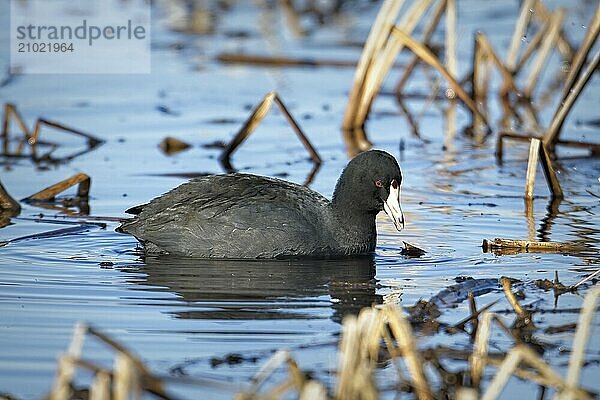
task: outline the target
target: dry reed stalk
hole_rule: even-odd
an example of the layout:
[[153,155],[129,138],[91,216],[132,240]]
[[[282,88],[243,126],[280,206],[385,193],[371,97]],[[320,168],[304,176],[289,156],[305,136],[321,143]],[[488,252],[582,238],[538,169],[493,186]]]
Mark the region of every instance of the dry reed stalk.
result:
[[522,4],[519,16],[517,20],[506,59],[506,67],[510,70],[515,72],[517,63],[519,50],[524,36],[531,18],[531,11],[536,0],[525,0]]
[[507,355],[500,366],[496,374],[493,378],[489,386],[485,392],[481,397],[481,400],[493,400],[498,398],[503,388],[506,384],[521,361],[521,355],[519,347],[514,347]]
[[304,133],[283,102],[280,97],[276,94],[275,98],[275,102],[279,107],[281,111],[292,128],[308,152],[310,156],[314,163],[320,164],[322,161],[316,150],[312,145]]
[[537,170],[537,166],[539,159],[541,142],[539,139],[533,138],[531,140],[528,161],[526,177],[525,192],[525,198],[529,200],[529,199],[533,199],[534,194],[534,190],[535,180]]
[[228,144],[221,155],[220,158],[223,163],[230,166],[229,161],[233,153],[249,136],[256,128],[261,121],[263,120],[274,103],[278,106],[289,124],[292,128],[308,152],[314,163],[321,164],[321,159],[316,150],[312,145],[285,105],[276,92],[271,91],[263,99],[255,108],[240,130]]
[[400,310],[389,304],[385,309],[385,313],[389,327],[397,343],[402,355],[405,360],[407,368],[412,377],[412,385],[415,391],[416,397],[421,400],[424,399],[432,399],[433,397],[429,389],[430,386],[423,369],[423,362],[419,354],[416,349],[416,342],[410,325]]
[[468,291],[468,300],[471,319],[471,323],[472,327],[471,336],[474,338],[476,334],[478,325],[478,320],[477,316],[481,313],[477,309],[476,301],[474,295],[472,291]]
[[538,161],[541,162],[545,177],[553,198],[563,198],[563,193],[555,171],[552,165],[552,161],[541,140],[536,138],[531,138],[530,149],[527,169],[525,189],[525,199],[533,199],[534,193],[534,186]]
[[570,287],[571,289],[575,289],[584,283],[591,279],[592,279],[600,274],[600,269],[596,270],[596,271],[589,275]]
[[505,295],[509,303],[515,311],[517,315],[518,319],[522,320],[526,325],[532,325],[533,323],[531,319],[531,313],[523,309],[519,303],[516,297],[511,288],[512,284],[511,279],[506,277],[501,277],[500,282],[502,286]]
[[[432,17],[426,26],[421,37],[420,41],[426,45],[428,45],[433,35],[446,8],[447,0],[441,0],[438,4],[433,13]],[[401,93],[404,87],[411,75],[414,69],[419,64],[419,57],[413,54],[413,57],[404,69],[404,72],[393,91],[398,95]]]
[[250,54],[242,54],[222,53],[217,56],[217,60],[222,63],[231,64],[247,64],[274,67],[292,67],[296,66],[311,67],[329,67],[352,68],[357,67],[357,62],[348,60],[329,59],[297,58]]
[[366,309],[360,312],[359,317],[350,316],[344,319],[342,335],[342,339],[339,347],[340,353],[338,377],[338,382],[336,392],[336,397],[340,399],[377,399],[377,390],[373,381],[373,370],[376,359],[371,358],[371,352],[372,344],[368,344],[367,350],[364,345],[370,337],[367,339],[368,332],[373,333],[366,321],[375,322],[377,317],[378,311],[371,309]]
[[[573,57],[573,48],[570,43],[566,39],[564,33],[561,28],[558,33],[557,44],[558,51],[562,54],[564,59],[571,60]],[[534,14],[537,18],[542,24],[546,22],[551,18],[552,14],[544,7],[543,1],[537,0],[534,6]]]
[[533,198],[529,198],[525,197],[524,200],[524,212],[527,224],[528,237],[528,241],[535,241],[536,235],[536,226],[534,216],[534,205]]
[[15,213],[19,212],[21,208],[19,203],[12,197],[4,187],[0,181],[0,211],[11,211]]
[[571,63],[569,73],[566,79],[561,96],[561,102],[564,102],[576,83],[577,78],[580,75],[589,53],[596,42],[600,33],[600,4],[599,4],[588,26],[588,30],[581,45],[578,49]]
[[395,21],[402,5],[404,0],[385,0],[382,5],[372,25],[356,69],[344,117],[342,126],[344,130],[351,130],[358,127],[355,123],[355,119],[359,105],[360,99],[364,94],[364,82],[368,72],[372,65],[375,54],[379,52],[388,38],[389,32]]
[[[24,137],[28,140],[30,137],[30,133],[22,117],[18,111],[15,105],[11,103],[4,103],[4,109],[2,123],[2,129],[1,134],[3,146],[3,154],[8,156],[9,152],[9,130],[11,117],[15,119]],[[14,154],[20,155],[22,151],[20,147],[19,150]]]
[[480,309],[475,311],[471,310],[471,314],[452,326],[451,329],[458,329],[463,330],[466,324],[472,321],[473,327],[473,331],[472,333],[474,337],[479,324],[478,320],[479,316],[496,304],[497,304],[499,300],[496,300],[486,305]]
[[[384,47],[374,59],[372,65],[364,79],[364,90],[361,97],[358,100],[359,104],[353,122],[353,127],[363,126],[369,112],[374,99],[381,87],[384,80],[398,55],[404,46],[402,42],[394,39],[389,30],[386,32],[387,40]],[[391,26],[391,32],[400,27],[410,35],[430,5],[433,0],[423,0],[414,2],[412,6],[406,13],[396,27]]]
[[253,390],[249,391],[256,393],[265,380],[272,375],[275,370],[289,359],[292,358],[288,351],[284,350],[279,350],[271,357],[263,365],[252,378],[253,386]]
[[459,400],[478,400],[479,398],[477,390],[473,389],[474,388],[462,387],[458,387],[455,392],[456,399]]
[[119,351],[115,357],[113,372],[113,399],[118,400],[141,399],[142,390],[140,384],[141,377],[139,375],[134,362],[126,355],[120,352]]
[[327,391],[325,387],[320,383],[314,380],[311,380],[305,384],[299,397],[299,400],[326,400],[328,399],[327,395]]
[[60,123],[40,118],[36,122],[30,137],[28,141],[30,145],[34,145],[38,142],[42,126],[47,126],[70,133],[74,135],[86,138],[88,141],[88,147],[94,147],[104,142],[102,140],[97,138],[92,135],[70,127],[64,125]]
[[491,312],[487,311],[481,315],[481,319],[479,322],[474,344],[473,347],[473,352],[469,359],[470,369],[471,386],[476,389],[479,390],[483,375],[487,362],[488,346],[488,342],[491,331],[491,323],[494,316]]
[[471,98],[454,78],[434,55],[431,51],[408,35],[408,34],[395,27],[392,30],[392,35],[396,37],[401,43],[407,47],[417,55],[425,62],[439,71],[448,82],[452,89],[463,102],[473,113],[477,114],[482,121],[489,127],[489,124],[486,117],[481,112]]
[[72,382],[76,369],[73,360],[78,359],[81,355],[83,344],[88,327],[85,324],[78,322],[75,326],[71,340],[68,348],[66,354],[60,356],[58,363],[57,374],[52,388],[49,397],[50,400],[63,400],[70,397],[70,383]]
[[[451,76],[456,79],[458,74],[457,51],[457,19],[456,0],[446,0],[446,41],[445,48],[446,52],[445,57],[446,68]],[[449,99],[450,103],[446,112],[446,127],[445,144],[448,145],[453,140],[457,130],[455,93],[451,90],[447,90],[446,95]]]
[[111,400],[110,388],[111,384],[111,377],[109,373],[103,372],[98,372],[90,386],[89,393],[89,400]]
[[503,85],[510,89],[517,94],[521,93],[515,82],[513,76],[511,72],[504,64],[500,59],[487,38],[483,33],[479,32],[476,35],[476,40],[484,52],[489,57],[500,73],[503,79]]
[[523,92],[523,95],[527,98],[531,98],[538,81],[543,68],[551,51],[556,45],[559,35],[561,25],[565,15],[565,11],[563,9],[559,9],[554,12],[548,21],[548,31],[541,45],[529,75],[526,79],[527,83]]
[[591,328],[597,303],[600,296],[600,287],[594,287],[589,291],[584,300],[572,346],[572,351],[569,363],[566,380],[567,390],[560,395],[560,400],[568,400],[575,399],[576,395],[572,390],[578,387],[581,371],[585,358],[585,351],[589,340]]
[[580,94],[587,83],[600,63],[600,50],[595,55],[582,74],[577,80],[572,89],[562,103],[560,103],[548,130],[545,132],[543,142],[552,152],[558,141],[559,135],[565,120]]
[[300,23],[300,19],[297,11],[295,8],[292,0],[280,0],[280,5],[281,3],[286,18],[287,24],[286,24],[291,30],[296,37],[302,37],[306,35],[305,31],[302,27]]
[[78,185],[77,194],[78,198],[88,198],[91,180],[89,176],[83,173],[78,173],[66,179],[48,187],[26,198],[25,201],[35,202],[36,201],[52,201],[58,194],[75,185]]
[[527,45],[522,55],[518,60],[513,70],[516,75],[521,70],[533,54],[538,50],[546,36],[548,28],[548,24],[545,24],[539,28],[533,36]]
[[166,398],[170,397],[166,393],[161,382],[152,375],[141,361],[132,353],[122,345],[107,335],[91,326],[87,326],[87,332],[93,336],[94,336],[117,352],[127,357],[129,363],[134,367],[144,380],[144,388],[149,391],[160,397]]

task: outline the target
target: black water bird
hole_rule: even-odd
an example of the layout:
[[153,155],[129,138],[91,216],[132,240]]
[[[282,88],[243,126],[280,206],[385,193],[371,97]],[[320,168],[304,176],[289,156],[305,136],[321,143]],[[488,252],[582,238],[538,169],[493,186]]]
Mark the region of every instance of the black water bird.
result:
[[403,228],[404,220],[400,205],[400,185],[403,177],[396,159],[388,153],[380,150],[371,150],[358,155],[349,162],[339,178],[331,201],[309,188],[282,180],[242,173],[206,176],[193,179],[141,206],[135,207],[127,211],[138,215],[120,226],[117,230],[134,236],[143,244],[147,254],[167,254],[205,258],[242,259],[296,257],[338,257],[370,254],[376,249],[376,214],[385,210],[399,231]]

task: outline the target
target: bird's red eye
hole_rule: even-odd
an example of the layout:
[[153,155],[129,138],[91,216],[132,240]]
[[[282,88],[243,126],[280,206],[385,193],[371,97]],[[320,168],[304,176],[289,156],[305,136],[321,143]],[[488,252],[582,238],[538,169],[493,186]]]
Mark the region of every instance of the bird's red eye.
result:
[[380,180],[376,180],[375,184],[376,186],[381,188],[382,187],[383,187],[382,181]]
[[398,187],[398,184],[396,180],[394,178],[391,182],[391,186],[395,189],[399,188]]

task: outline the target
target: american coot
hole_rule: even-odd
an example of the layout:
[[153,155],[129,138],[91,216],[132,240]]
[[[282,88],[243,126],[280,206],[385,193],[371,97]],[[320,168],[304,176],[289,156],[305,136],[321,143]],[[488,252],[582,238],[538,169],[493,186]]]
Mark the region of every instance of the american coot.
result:
[[378,150],[371,150],[358,155],[349,162],[339,178],[331,201],[311,189],[278,179],[239,173],[209,176],[193,179],[144,205],[131,209],[137,216],[121,225],[117,230],[135,236],[144,246],[147,253],[162,253],[207,258],[243,259],[254,258],[274,258],[294,256],[333,257],[369,254],[374,251],[376,243],[375,216],[384,209],[399,231],[403,228],[404,220],[399,201],[400,193],[401,173],[398,163],[391,154]]

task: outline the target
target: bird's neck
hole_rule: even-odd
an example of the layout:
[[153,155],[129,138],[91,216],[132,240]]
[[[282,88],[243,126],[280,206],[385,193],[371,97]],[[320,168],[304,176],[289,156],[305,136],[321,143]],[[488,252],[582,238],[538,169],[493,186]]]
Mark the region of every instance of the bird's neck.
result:
[[341,231],[341,242],[357,244],[360,248],[359,253],[366,253],[374,251],[376,242],[376,227],[375,218],[377,213],[358,209],[350,202],[341,203],[343,202],[336,201],[331,204],[333,214]]

